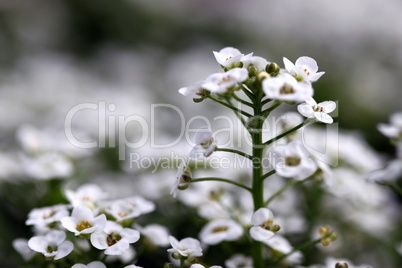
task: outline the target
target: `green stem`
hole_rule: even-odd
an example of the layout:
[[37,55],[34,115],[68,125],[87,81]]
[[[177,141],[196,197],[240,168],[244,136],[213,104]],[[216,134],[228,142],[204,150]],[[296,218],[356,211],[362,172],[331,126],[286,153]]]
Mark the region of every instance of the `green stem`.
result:
[[254,104],[255,97],[256,96],[243,85],[241,87],[242,90],[247,96],[251,101],[253,101]]
[[[249,130],[247,124],[247,123],[242,116],[242,114],[236,111],[234,111],[235,114],[241,122],[244,127],[245,127],[248,132],[249,132]],[[226,99],[229,104],[233,106],[230,100],[231,99],[226,98],[228,99]]]
[[208,181],[217,181],[229,183],[244,189],[250,192],[251,194],[252,190],[252,189],[238,182],[223,178],[211,177],[207,177],[203,178],[191,179],[191,183],[197,182]]
[[309,177],[303,180],[293,180],[288,183],[276,192],[265,202],[265,206],[268,206],[275,198],[281,194],[290,187],[300,184],[313,178],[311,177]]
[[279,263],[283,260],[287,258],[289,256],[296,252],[319,243],[324,239],[326,238],[324,237],[325,238],[320,238],[312,241],[308,241],[303,243],[295,248],[290,252],[281,256],[276,260],[274,261],[274,265]]
[[286,131],[279,135],[271,139],[264,143],[264,146],[267,146],[276,141],[277,141],[282,138],[296,131],[297,130],[313,121],[312,121],[309,119],[306,120],[293,128],[287,131]]
[[[253,159],[252,186],[252,191],[254,207],[254,211],[255,211],[264,206],[264,202],[263,198],[264,194],[264,180],[262,179],[263,175],[263,170],[262,161],[264,149],[262,141],[262,132],[263,120],[256,120],[256,125],[253,132],[251,134],[253,147],[252,150]],[[255,268],[265,268],[263,252],[264,248],[263,243],[254,240],[253,245],[253,260]],[[262,116],[262,107],[261,103],[262,95],[255,99],[253,108],[254,112],[254,116],[257,118]]]
[[276,173],[276,170],[272,170],[268,172],[261,177],[261,180],[264,180],[272,175]]
[[248,117],[251,117],[252,115],[242,110],[235,107],[220,100],[210,95],[209,95],[206,97],[218,103],[227,107],[232,110]]
[[265,110],[261,112],[261,115],[265,117],[269,117],[267,116],[275,109],[283,103],[279,101],[275,101],[270,107]]
[[263,106],[273,100],[271,99],[264,99],[266,100],[262,101],[261,105]]
[[241,103],[250,107],[253,107],[253,104],[244,100],[239,97],[234,93],[233,94],[234,99]]
[[250,160],[253,160],[253,157],[250,155],[241,151],[239,151],[234,149],[224,148],[217,148],[215,151],[229,152],[232,153],[242,156]]
[[180,268],[184,268],[185,266],[185,261],[183,257],[180,257]]

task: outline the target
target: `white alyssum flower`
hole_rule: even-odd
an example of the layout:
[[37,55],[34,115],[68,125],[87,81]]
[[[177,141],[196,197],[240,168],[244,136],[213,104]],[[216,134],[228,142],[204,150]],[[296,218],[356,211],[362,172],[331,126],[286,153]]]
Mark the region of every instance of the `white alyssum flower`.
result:
[[[206,267],[200,264],[193,264],[189,267],[192,268],[204,268]],[[221,266],[213,265],[213,266],[208,267],[210,268],[222,268]]]
[[84,184],[74,191],[67,189],[65,191],[65,195],[68,200],[74,207],[81,206],[85,206],[91,209],[95,209],[97,206],[97,202],[98,202],[107,198],[108,194],[109,193],[104,192],[98,185],[94,184]]
[[252,56],[248,58],[243,60],[243,68],[246,68],[252,65],[256,67],[258,71],[259,72],[264,71],[266,67],[270,62],[268,62],[265,58],[258,56]]
[[244,256],[243,254],[236,254],[234,255],[225,261],[225,264],[226,268],[253,268],[253,261],[251,257]]
[[319,121],[324,123],[329,124],[333,123],[333,118],[329,115],[327,114],[333,112],[336,108],[336,103],[332,101],[326,101],[318,103],[312,98],[308,98],[304,103],[298,105],[297,109],[299,113],[308,118],[315,118]]
[[138,241],[140,237],[140,233],[136,230],[129,228],[124,228],[119,224],[115,222],[111,221],[107,221],[106,225],[103,232],[97,233],[92,233],[90,239],[92,245],[96,248],[101,250],[105,250],[103,254],[110,255],[119,255],[125,252],[129,249],[129,245]]
[[276,146],[273,150],[275,163],[273,164],[277,174],[283,177],[293,178],[297,180],[302,180],[308,177],[314,173],[317,168],[316,164],[303,149],[300,141],[293,141],[286,145]]
[[201,242],[210,245],[215,245],[223,241],[234,241],[240,238],[243,234],[243,229],[241,225],[230,219],[216,219],[206,224],[201,230],[199,235]]
[[201,157],[207,157],[209,156],[216,150],[217,146],[212,135],[211,131],[205,128],[200,128],[196,133],[194,137],[194,140],[195,144],[192,150],[190,151],[189,156],[192,159],[197,159]]
[[90,234],[96,232],[102,232],[106,224],[106,215],[102,214],[95,217],[93,213],[89,208],[84,206],[75,207],[72,212],[71,216],[68,216],[61,219],[61,223],[63,227],[72,232],[77,236],[81,234]]
[[152,202],[145,199],[140,196],[135,196],[113,201],[109,206],[105,208],[105,211],[111,215],[119,222],[128,219],[138,218],[140,216],[151,212],[155,210],[155,204]]
[[[284,254],[287,254],[293,251],[293,248],[287,239],[279,235],[275,235],[275,236],[268,240],[264,241],[265,244],[275,250],[280,252]],[[302,260],[303,256],[301,252],[300,251],[296,251],[287,257],[284,261],[289,264],[293,265],[300,264]]]
[[230,67],[235,64],[248,59],[249,58],[254,54],[252,53],[245,55],[241,53],[238,49],[231,47],[226,47],[222,49],[219,52],[213,51],[215,58],[219,64],[225,67]]
[[54,230],[50,230],[46,235],[42,236],[35,236],[28,240],[28,244],[29,248],[37,252],[42,253],[45,257],[49,258],[53,258],[54,260],[58,260],[66,256],[71,253],[74,248],[72,241],[66,241],[66,235],[64,231]]
[[189,237],[183,239],[179,241],[174,237],[173,236],[169,236],[169,241],[172,247],[172,248],[168,249],[167,251],[173,254],[176,258],[184,257],[188,259],[191,259],[195,257],[199,257],[203,255],[202,250],[199,240]]
[[212,93],[217,93],[219,94],[228,92],[228,90],[233,88],[248,78],[248,70],[241,68],[234,68],[224,73],[215,73],[207,77],[202,85],[202,88],[211,92]]
[[28,245],[28,240],[24,238],[18,238],[14,240],[13,239],[12,245],[15,250],[20,254],[25,261],[27,261],[31,260],[34,255],[37,253],[31,249]]
[[151,243],[156,246],[164,247],[169,245],[169,230],[164,226],[157,224],[150,224],[146,226],[142,227],[136,224],[135,227],[141,234],[144,237]]
[[264,92],[267,97],[275,100],[297,102],[302,102],[309,98],[311,98],[313,94],[313,89],[310,84],[304,83],[300,83],[292,76],[286,73],[285,73],[275,77],[267,78],[262,81],[262,87]]
[[390,116],[390,124],[384,124],[382,123],[377,126],[378,130],[385,136],[389,138],[397,140],[401,140],[402,138],[402,112],[398,112],[393,114]]
[[63,218],[69,215],[68,206],[66,205],[60,204],[62,205],[56,205],[47,207],[39,208],[35,208],[30,211],[28,215],[28,219],[25,221],[26,225],[33,225],[38,228],[43,229],[48,229],[50,224],[58,222]]
[[317,63],[313,58],[305,56],[303,56],[298,58],[294,65],[291,61],[284,57],[283,59],[286,71],[288,71],[291,75],[295,76],[297,80],[301,81],[310,82],[314,82],[318,80],[325,72],[316,72],[318,71],[318,67]]
[[274,217],[272,212],[267,208],[260,208],[256,211],[255,211],[251,219],[251,222],[253,226],[250,228],[250,235],[254,240],[263,242],[264,241],[268,240],[274,236],[275,232],[273,231],[277,231],[279,230],[279,226],[275,225],[273,225],[273,221]]
[[87,265],[79,263],[73,265],[71,268],[107,268],[105,264],[99,261],[94,261],[92,262],[87,264]]
[[202,86],[204,83],[204,81],[199,81],[187,87],[183,87],[179,89],[179,93],[185,96],[188,96],[195,95],[202,90]]

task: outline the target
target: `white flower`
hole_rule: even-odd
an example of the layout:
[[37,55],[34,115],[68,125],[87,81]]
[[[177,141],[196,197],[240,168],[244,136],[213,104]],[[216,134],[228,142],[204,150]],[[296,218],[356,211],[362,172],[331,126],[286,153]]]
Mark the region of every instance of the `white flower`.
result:
[[225,264],[226,268],[253,268],[253,262],[252,258],[244,256],[245,255],[239,254],[235,254],[227,260],[226,259]]
[[243,235],[243,228],[239,224],[232,220],[228,219],[218,219],[210,222],[203,227],[200,232],[199,236],[201,241],[206,244],[211,245],[215,245],[223,241],[235,241]]
[[[189,267],[192,268],[204,268],[206,267],[200,264],[193,264]],[[214,266],[210,266],[210,268],[223,268],[221,266],[213,265]]]
[[142,268],[144,267],[137,266],[132,264],[132,265],[125,266],[124,268]]
[[332,101],[328,101],[320,102],[318,105],[316,102],[313,98],[310,98],[305,101],[305,103],[299,104],[297,108],[299,112],[299,113],[308,118],[316,118],[318,121],[329,124],[333,123],[333,118],[327,114],[333,112],[336,108],[336,103]]
[[378,130],[384,135],[389,138],[394,139],[402,139],[402,112],[397,112],[399,113],[395,113],[390,116],[390,124],[379,124],[378,126]]
[[190,152],[189,157],[192,159],[196,159],[203,156],[203,157],[207,157],[211,155],[216,148],[217,146],[212,136],[212,132],[205,128],[200,128],[195,135],[194,139],[195,143],[195,145],[191,151]]
[[75,264],[70,268],[106,268],[106,265],[103,263],[99,261],[94,261],[90,263],[89,263],[86,265],[79,263]]
[[383,183],[395,181],[402,177],[402,160],[400,159],[396,159],[391,161],[382,169],[379,169],[371,172],[366,175],[366,180],[369,182]]
[[52,206],[40,208],[35,208],[30,211],[28,215],[28,219],[26,221],[26,225],[35,225],[35,227],[47,229],[49,224],[51,224],[59,221],[64,217],[68,216],[69,214],[68,210],[66,205],[54,205],[56,206]]
[[246,68],[251,65],[255,66],[257,68],[258,72],[264,71],[266,67],[269,63],[265,58],[257,56],[253,56],[241,61],[243,62],[243,68]]
[[297,80],[301,81],[310,82],[314,82],[318,80],[325,72],[317,72],[318,70],[318,66],[315,60],[311,58],[306,56],[303,56],[298,58],[294,64],[286,58],[284,56],[283,60],[284,62],[285,68],[291,75],[295,76]]
[[238,49],[231,47],[226,47],[222,49],[219,52],[213,51],[215,58],[219,64],[225,67],[229,67],[233,65],[234,64],[241,62],[242,60],[246,60],[254,54],[252,53],[245,55],[241,53]]
[[129,249],[129,244],[134,243],[139,240],[140,235],[138,231],[130,228],[124,228],[120,225],[116,223],[111,221],[107,221],[106,225],[102,233],[92,233],[90,239],[92,245],[96,248],[101,250],[105,250],[103,254],[110,255],[119,255],[125,252]]
[[25,261],[28,261],[32,259],[32,257],[37,253],[31,249],[28,245],[28,240],[24,238],[18,238],[14,240],[13,239],[12,245],[16,251],[20,254]]
[[283,177],[288,177],[293,178],[298,180],[302,180],[313,174],[316,171],[317,167],[316,163],[313,161],[303,149],[301,143],[298,141],[293,141],[286,145],[277,146],[273,149],[275,160],[275,169],[277,174]]
[[61,221],[63,227],[72,232],[77,236],[81,234],[88,234],[96,232],[102,232],[106,224],[106,215],[102,214],[96,217],[94,216],[92,211],[87,207],[82,206],[80,207],[75,207],[72,212],[72,216],[62,218]]
[[311,85],[304,83],[300,83],[292,76],[286,73],[285,73],[275,77],[263,79],[262,86],[264,92],[267,97],[276,100],[287,101],[302,102],[309,98],[313,96],[313,90]]
[[171,189],[170,194],[175,198],[176,198],[179,190],[183,190],[187,188],[190,182],[191,178],[191,174],[189,169],[187,169],[187,160],[183,160],[180,165],[176,174],[176,180],[174,184]]
[[46,152],[30,157],[23,155],[21,155],[22,166],[26,174],[31,177],[40,180],[46,180],[54,178],[64,179],[72,175],[74,171],[74,167],[70,159],[69,159],[64,155],[58,152]]
[[149,224],[148,226],[142,227],[138,225],[135,225],[135,228],[154,245],[164,247],[169,245],[169,233],[168,229],[164,226],[157,224]]
[[113,202],[104,210],[111,215],[119,222],[128,219],[137,218],[141,215],[152,212],[155,208],[155,204],[145,199],[140,196],[135,196],[127,198],[120,199]]
[[178,257],[182,256],[187,258],[190,259],[194,257],[198,257],[202,256],[202,249],[199,241],[196,239],[188,237],[183,239],[179,241],[174,237],[173,236],[169,236],[169,241],[172,247],[172,248],[167,250],[167,251]]
[[212,93],[226,93],[231,88],[235,87],[239,83],[245,81],[248,77],[248,72],[246,69],[238,68],[234,68],[224,73],[215,73],[206,78],[203,84],[202,83],[202,88],[211,92]]
[[65,231],[53,230],[49,232],[44,236],[35,236],[28,240],[28,244],[29,248],[37,252],[42,253],[45,257],[49,258],[51,257],[55,260],[61,259],[71,253],[74,248],[73,243],[65,240],[66,236]]
[[272,226],[273,220],[274,217],[272,212],[267,208],[261,208],[254,212],[254,213],[251,220],[253,227],[250,228],[250,235],[254,240],[263,242],[264,241],[268,240],[274,236],[275,234],[274,232],[270,230]]
[[185,96],[195,95],[196,94],[201,90],[202,90],[202,86],[204,82],[205,81],[200,81],[188,87],[183,87],[179,89],[179,93]]
[[65,196],[74,207],[81,206],[85,206],[91,209],[93,209],[97,207],[97,202],[104,199],[109,195],[101,189],[98,185],[94,184],[85,184],[81,186],[75,191],[74,191],[67,189],[65,192]]
[[[264,243],[275,250],[280,252],[284,254],[287,254],[294,250],[293,249],[293,248],[287,239],[279,235],[275,235],[275,236],[268,240],[264,241]],[[300,251],[297,251],[286,257],[285,262],[289,263],[290,264],[299,264],[302,260],[303,256]]]

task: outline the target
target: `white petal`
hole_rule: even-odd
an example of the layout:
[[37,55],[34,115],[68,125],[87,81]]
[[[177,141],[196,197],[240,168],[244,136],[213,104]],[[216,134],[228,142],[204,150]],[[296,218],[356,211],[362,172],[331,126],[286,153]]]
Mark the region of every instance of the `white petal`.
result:
[[64,231],[52,230],[45,235],[46,239],[50,245],[58,245],[62,243],[66,238],[66,235]]
[[212,132],[206,128],[200,128],[196,133],[194,139],[196,144],[200,144],[199,145],[210,141],[212,137]]
[[120,255],[125,252],[129,249],[129,243],[123,239],[117,242],[117,243],[106,249],[104,253],[107,255]]
[[273,213],[267,208],[260,208],[256,211],[255,211],[253,215],[252,214],[251,223],[254,225],[260,225],[270,220],[273,220]]
[[266,241],[273,237],[275,234],[274,232],[264,229],[259,226],[254,226],[250,228],[250,235],[254,240],[259,241]]
[[139,231],[129,228],[124,228],[121,234],[125,240],[129,243],[134,243],[138,241],[140,237],[140,235]]
[[315,112],[314,115],[317,119],[318,121],[328,124],[332,124],[333,122],[333,118],[327,114],[322,112]]
[[91,234],[90,239],[92,245],[96,248],[101,250],[105,249],[109,247],[107,243],[107,240],[108,234],[107,234],[104,232],[100,233],[94,234],[96,233]]
[[315,82],[324,74],[326,73],[324,72],[317,72],[319,73],[315,73],[308,76],[308,77],[311,82]]
[[28,245],[31,250],[42,253],[46,252],[47,246],[48,248],[48,243],[44,237],[42,236],[35,236],[37,237],[33,237],[28,240]]
[[332,101],[325,101],[318,104],[318,106],[320,106],[324,108],[324,112],[328,114],[329,113],[333,112],[336,108],[336,103]]
[[313,58],[305,56],[301,56],[303,57],[300,57],[296,60],[295,65],[300,68],[306,68],[313,73],[315,73],[318,71],[318,67],[317,63]]
[[62,258],[66,256],[72,252],[74,248],[74,246],[72,242],[70,241],[65,241],[60,245],[58,246],[57,253],[54,258],[54,260],[57,260]]
[[285,67],[285,68],[288,72],[292,72],[290,71],[294,70],[295,66],[290,60],[285,57],[284,56],[283,60]]

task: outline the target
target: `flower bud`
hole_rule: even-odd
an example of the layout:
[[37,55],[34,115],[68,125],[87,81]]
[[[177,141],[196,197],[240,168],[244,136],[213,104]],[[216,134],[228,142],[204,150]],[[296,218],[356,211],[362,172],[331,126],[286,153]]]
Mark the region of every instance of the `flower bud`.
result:
[[280,69],[279,65],[275,63],[271,63],[267,65],[266,68],[265,67],[267,73],[271,74],[275,74],[275,75],[279,73]]
[[252,65],[251,65],[246,69],[248,69],[249,75],[249,77],[254,77],[258,75],[258,70],[256,66]]
[[165,263],[163,267],[164,268],[175,268],[175,266],[171,263]]
[[280,226],[276,224],[274,225],[269,229],[273,232],[278,232],[280,230]]
[[257,80],[260,84],[264,79],[272,77],[268,74],[269,73],[262,71],[264,72],[260,72],[257,76]]
[[340,262],[336,263],[335,268],[348,268],[348,264],[347,263],[342,261],[343,262]]

